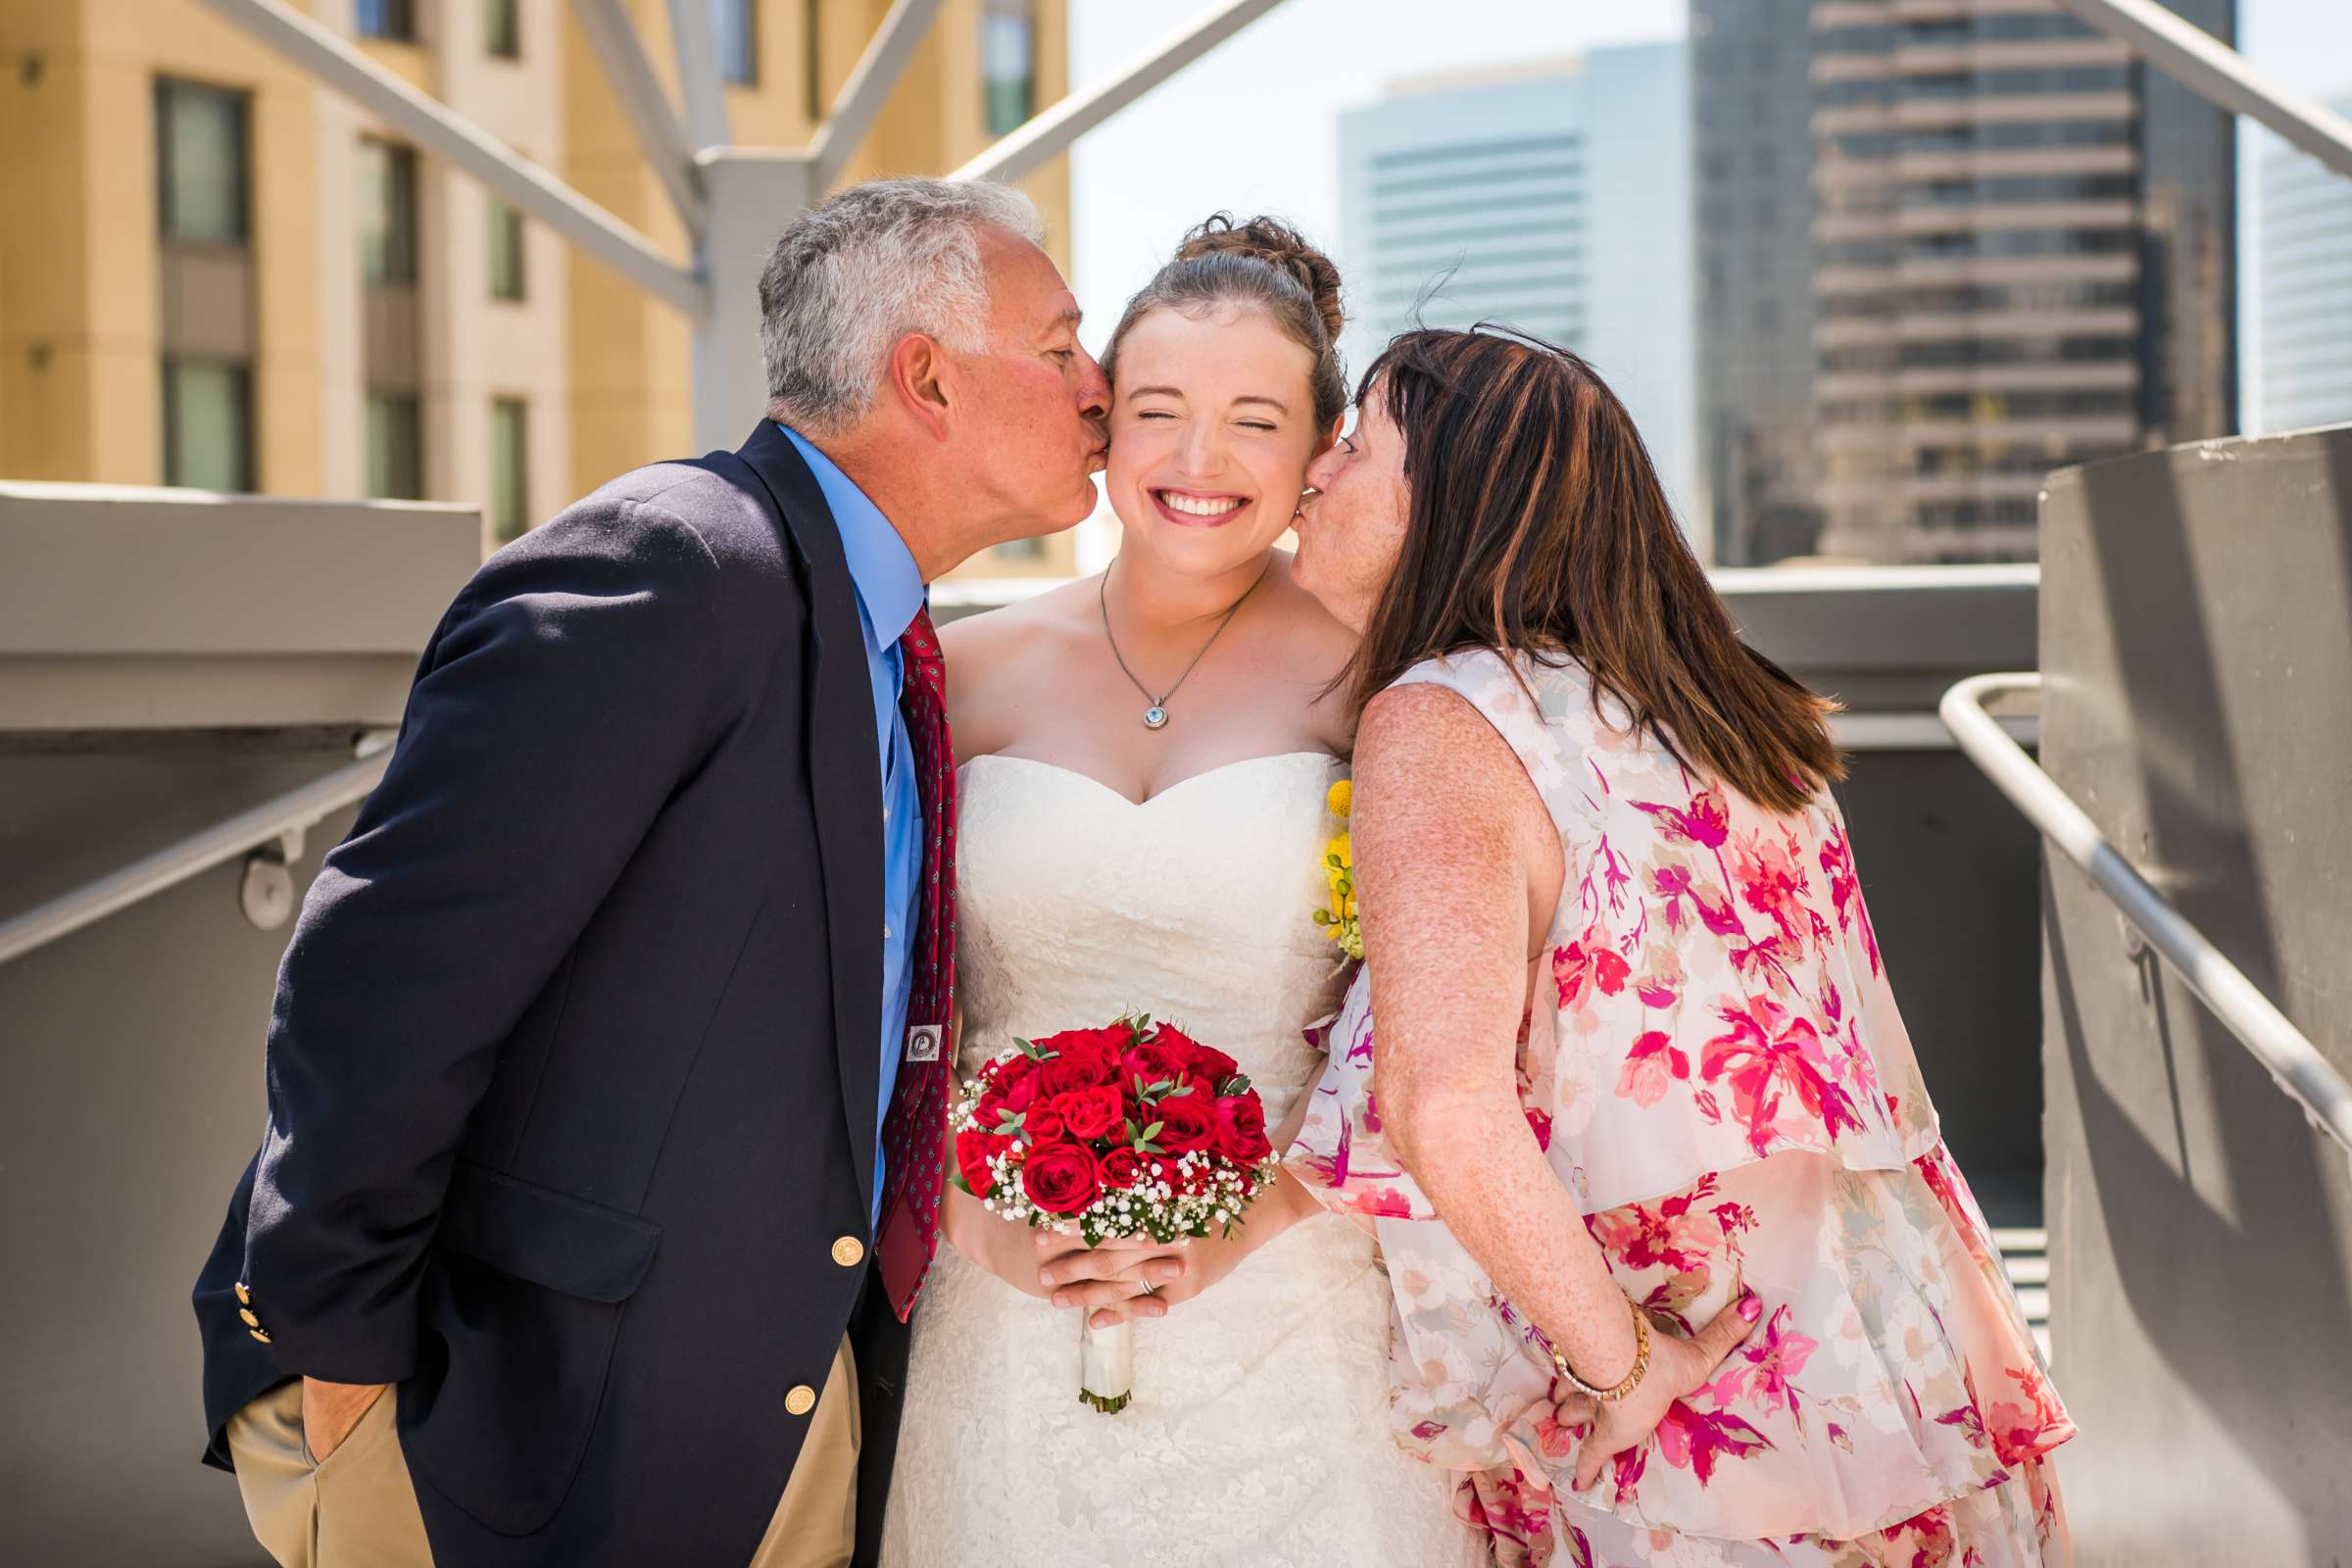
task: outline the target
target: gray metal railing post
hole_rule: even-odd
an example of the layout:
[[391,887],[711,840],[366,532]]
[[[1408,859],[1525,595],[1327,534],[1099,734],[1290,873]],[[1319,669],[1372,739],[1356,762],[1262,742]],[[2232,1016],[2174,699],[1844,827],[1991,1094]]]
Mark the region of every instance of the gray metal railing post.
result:
[[1942,697],[1938,713],[1962,749],[2022,814],[2085,874],[2305,1113],[2311,1124],[2352,1157],[2352,1087],[2263,993],[2143,877],[2056,781],[2008,735],[1984,708],[1985,699],[1998,693],[2038,691],[2042,682],[2037,672],[1984,674],[1960,681]]

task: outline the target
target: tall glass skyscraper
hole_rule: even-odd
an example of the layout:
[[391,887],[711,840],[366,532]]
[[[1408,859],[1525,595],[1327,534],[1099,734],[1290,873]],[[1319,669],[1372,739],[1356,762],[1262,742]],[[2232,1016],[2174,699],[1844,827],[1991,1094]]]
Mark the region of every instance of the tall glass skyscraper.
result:
[[[2229,433],[2234,428],[2234,153],[2230,119],[2043,0],[1817,0],[1811,10],[1816,257],[1815,493],[1823,509],[1822,552],[1880,561],[1944,562],[2032,559],[2038,487],[2050,468],[2139,447]],[[2234,0],[2179,0],[2174,9],[2227,40],[2234,36]]]
[[1690,0],[1690,89],[1695,278],[1697,504],[1713,532],[1715,559],[1726,566],[1751,564],[1813,552],[1821,526],[1813,480],[1812,405],[1814,342],[1810,0]]
[[[2352,420],[2352,178],[2337,174],[2310,157],[2282,144],[2268,153],[2261,166],[2260,300],[2262,420],[2274,432]],[[2352,94],[2330,105],[2338,112],[2352,116]]]
[[1585,58],[1397,83],[1384,100],[1342,117],[1343,261],[1353,321],[1344,345],[1350,366],[1359,370],[1394,333],[1414,325],[1507,324],[1575,351],[1592,363],[1632,412],[1687,522],[1694,499],[1687,74],[1681,43],[1595,49]]

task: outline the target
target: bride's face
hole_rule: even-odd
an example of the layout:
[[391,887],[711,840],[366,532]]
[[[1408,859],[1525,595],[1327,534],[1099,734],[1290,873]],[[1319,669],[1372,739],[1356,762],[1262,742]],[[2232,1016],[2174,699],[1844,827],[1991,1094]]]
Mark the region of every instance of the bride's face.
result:
[[1133,324],[1118,349],[1105,487],[1125,530],[1125,545],[1189,575],[1214,576],[1232,572],[1260,557],[1291,526],[1307,466],[1334,438],[1315,426],[1310,381],[1314,357],[1255,309],[1232,307],[1199,318],[1173,309],[1156,309]]
[[1342,623],[1362,634],[1395,569],[1408,524],[1410,494],[1403,464],[1403,436],[1389,416],[1382,386],[1369,387],[1359,406],[1355,430],[1311,464],[1306,479],[1316,492],[1301,505],[1295,576]]

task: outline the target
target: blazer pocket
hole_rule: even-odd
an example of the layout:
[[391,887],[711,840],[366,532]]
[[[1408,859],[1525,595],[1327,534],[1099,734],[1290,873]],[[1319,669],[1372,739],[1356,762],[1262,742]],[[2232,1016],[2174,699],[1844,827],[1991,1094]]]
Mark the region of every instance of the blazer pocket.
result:
[[459,1162],[444,1202],[436,1244],[521,1280],[592,1301],[614,1303],[627,1299],[641,1284],[653,1261],[662,1232],[659,1224],[466,1161]]
[[661,1227],[631,1214],[463,1161],[448,1189],[423,1299],[429,1341],[435,1349],[401,1393],[400,1428],[411,1469],[486,1528],[509,1538],[532,1535],[552,1521],[570,1494],[602,1418],[621,1318],[652,1264]]

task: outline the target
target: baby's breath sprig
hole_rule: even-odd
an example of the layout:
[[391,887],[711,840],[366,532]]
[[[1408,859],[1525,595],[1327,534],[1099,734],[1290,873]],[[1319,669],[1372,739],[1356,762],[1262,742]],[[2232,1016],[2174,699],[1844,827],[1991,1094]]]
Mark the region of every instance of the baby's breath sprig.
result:
[[1313,921],[1336,944],[1347,959],[1361,960],[1363,953],[1352,870],[1351,835],[1345,826],[1352,809],[1352,782],[1343,779],[1333,784],[1327,798],[1328,808],[1343,824],[1342,831],[1326,844],[1322,864],[1330,899],[1330,906],[1313,910]]

